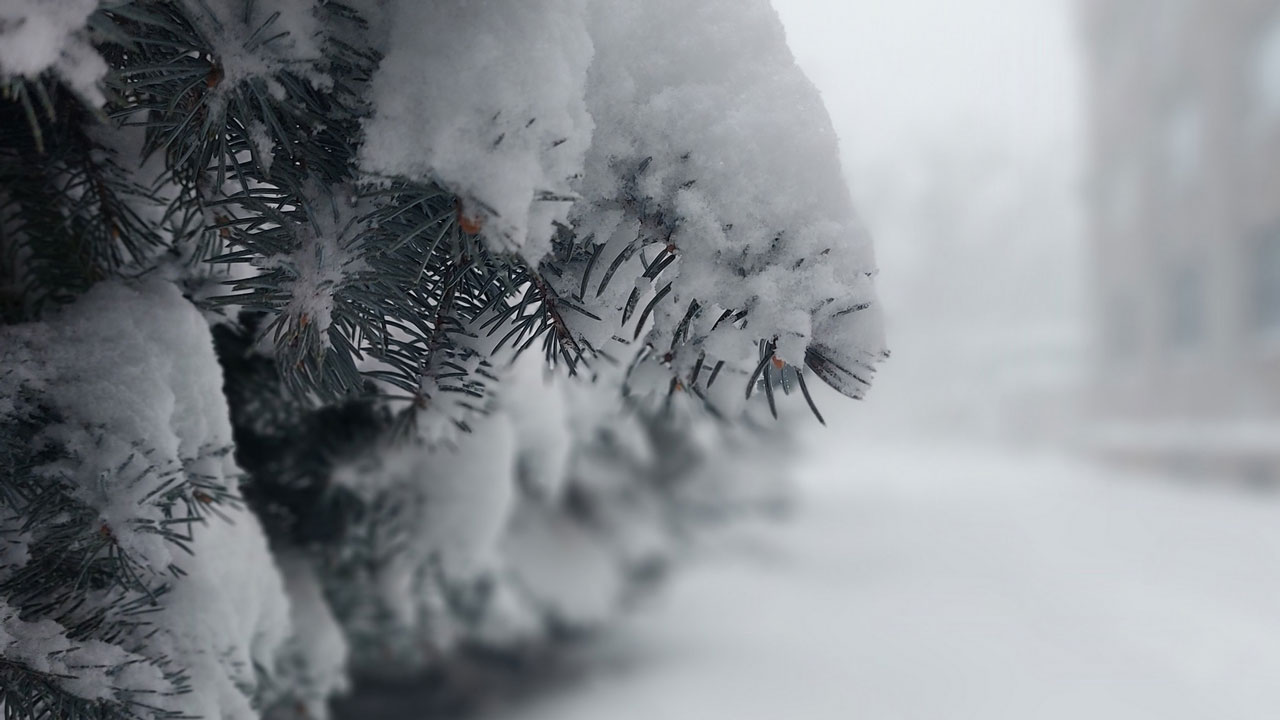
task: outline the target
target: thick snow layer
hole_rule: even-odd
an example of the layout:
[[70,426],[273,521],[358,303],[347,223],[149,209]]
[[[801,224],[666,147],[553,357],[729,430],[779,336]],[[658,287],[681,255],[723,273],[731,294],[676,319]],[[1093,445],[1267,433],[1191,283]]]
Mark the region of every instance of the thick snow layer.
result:
[[570,626],[593,626],[613,618],[619,610],[625,588],[618,558],[606,536],[593,532],[572,518],[535,503],[525,503],[515,517],[504,541],[504,556],[518,588],[540,612]]
[[553,222],[565,219],[569,204],[538,199],[545,193],[564,195],[570,179],[580,171],[593,126],[582,95],[593,45],[585,29],[584,0],[399,0],[388,7],[393,14],[388,48],[373,81],[374,117],[366,124],[362,163],[371,172],[441,180],[463,198],[462,216],[483,226],[485,236],[501,249],[520,248],[534,262],[549,250]]
[[102,105],[105,99],[97,84],[107,73],[107,65],[89,42],[85,26],[87,18],[98,7],[98,0],[5,0],[0,6],[0,76],[17,75],[34,78],[51,69],[89,104],[96,106]]
[[155,495],[172,473],[186,474],[237,498],[239,471],[229,453],[232,437],[221,372],[206,321],[171,283],[154,281],[139,284],[101,283],[47,322],[0,329],[0,397],[21,399],[7,412],[21,418],[33,400],[55,411],[61,421],[45,429],[36,441],[63,449],[67,456],[38,471],[72,484],[83,502],[92,507],[118,545],[158,578],[171,578],[171,590],[141,636],[134,639],[152,659],[166,656],[188,671],[195,692],[175,700],[184,712],[227,719],[257,718],[252,699],[259,669],[271,670],[290,627],[284,587],[257,521],[248,511],[228,506],[192,527],[188,555],[153,532],[168,517]]
[[67,693],[88,700],[121,700],[131,691],[146,693],[166,685],[159,671],[143,658],[133,655],[114,645],[94,640],[73,641],[66,636],[65,629],[56,622],[48,619],[30,622],[19,619],[17,610],[0,599],[0,658],[7,662],[18,663],[29,669],[52,677],[54,683]]
[[1280,649],[1274,641],[1280,630],[1274,599],[1280,589],[1280,499],[1227,487],[1190,487],[1165,478],[1125,476],[1078,461],[1054,457],[1019,457],[1002,450],[913,444],[873,447],[825,442],[804,474],[807,498],[787,525],[720,544],[676,581],[671,593],[586,657],[596,674],[550,698],[496,716],[522,720],[758,719],[973,720],[1186,720],[1267,718],[1280,704]]
[[438,449],[421,457],[419,466],[423,480],[423,513],[414,520],[420,528],[422,545],[438,558],[446,574],[463,577],[475,573],[489,564],[513,508],[516,492],[513,474],[516,438],[508,420],[500,415],[476,428],[475,432],[462,436],[456,446]]
[[[248,78],[261,78],[278,98],[283,87],[273,74],[292,72],[324,91],[331,87],[327,52],[350,40],[382,57],[366,92],[370,113],[359,140],[361,180],[401,177],[440,182],[458,194],[457,224],[503,251],[517,251],[533,265],[547,257],[554,237],[577,236],[578,249],[604,247],[585,313],[574,317],[570,330],[593,349],[605,349],[626,317],[621,337],[645,337],[656,348],[692,347],[628,377],[637,394],[666,392],[674,373],[693,389],[703,384],[691,371],[726,363],[729,375],[747,375],[758,363],[757,341],[773,341],[779,361],[798,367],[818,354],[817,374],[849,395],[859,396],[884,349],[870,243],[854,212],[839,165],[837,142],[821,98],[788,51],[780,21],[766,0],[434,0],[359,0],[352,8],[371,22],[359,39],[347,36],[351,23],[334,19],[347,11],[312,0],[183,0],[182,5],[216,57],[213,102]],[[32,75],[52,68],[92,102],[102,103],[96,84],[106,70],[83,29],[96,0],[11,1],[0,12],[0,73]],[[316,238],[300,237],[287,314],[326,343],[335,287],[353,272],[339,234],[315,228]],[[264,123],[254,120],[245,130],[254,149],[272,145]],[[578,294],[583,262],[564,278],[559,295]],[[727,384],[712,400],[728,415],[737,411]],[[612,265],[620,278],[605,287],[603,265]]]
[[539,354],[531,352],[520,355],[506,378],[502,388],[501,409],[513,424],[517,445],[516,478],[525,492],[543,498],[558,499],[568,476],[573,440],[565,384],[557,377],[548,373]]
[[348,690],[347,663],[349,650],[347,641],[324,595],[311,560],[297,552],[287,552],[277,557],[284,577],[290,603],[292,634],[287,644],[278,679],[298,704],[296,717],[322,720],[328,717],[328,698]]
[[509,420],[499,413],[483,419],[472,432],[459,435],[455,443],[438,445],[417,441],[379,450],[374,456],[341,467],[335,472],[334,480],[374,506],[390,497],[395,502],[372,527],[379,561],[371,564],[371,586],[351,593],[351,608],[340,608],[340,612],[359,617],[357,622],[385,622],[364,617],[369,612],[388,613],[401,632],[432,636],[424,643],[412,638],[388,638],[388,643],[411,642],[416,646],[439,643],[434,652],[452,644],[450,623],[441,598],[440,583],[464,584],[483,575],[497,560],[498,545],[515,504],[515,438]]
[[51,322],[5,328],[6,342],[15,352],[6,358],[6,367],[17,371],[5,378],[4,396],[17,398],[19,386],[35,392],[59,413],[63,421],[45,429],[38,441],[63,448],[69,456],[43,469],[48,474],[71,478],[81,490],[82,500],[96,508],[122,546],[155,571],[163,571],[175,559],[168,544],[137,521],[162,522],[160,506],[144,501],[164,479],[163,474],[177,469],[229,484],[238,471],[226,450],[232,445],[231,429],[222,388],[222,376],[206,323],[172,284],[155,282],[132,288],[121,284],[101,283]]
[[189,671],[196,692],[179,700],[182,710],[201,716],[240,720],[257,720],[258,714],[254,703],[260,670],[274,671],[290,630],[290,614],[283,584],[257,520],[246,511],[235,514],[234,523],[215,518],[197,530],[193,557],[177,562],[187,573],[166,598],[160,621],[166,632],[153,641],[158,649],[168,649]]
[[[593,348],[605,348],[624,313],[659,347],[667,347],[695,300],[702,308],[689,327],[698,349],[674,360],[677,372],[690,371],[700,351],[728,363],[731,373],[748,374],[758,361],[757,340],[776,340],[778,358],[799,367],[811,348],[864,379],[885,346],[872,282],[876,269],[869,239],[855,214],[838,160],[837,141],[819,94],[794,62],[777,16],[766,0],[664,0],[642,3],[613,0],[461,1],[394,3],[387,53],[374,78],[372,118],[366,123],[361,165],[371,173],[441,181],[462,196],[458,222],[481,230],[498,249],[518,249],[532,263],[546,256],[556,224],[570,221],[579,240],[606,246],[584,302],[605,319],[594,324],[575,314],[572,329]],[[663,250],[676,256],[659,277],[642,275]],[[716,322],[725,310],[750,312],[743,322]],[[564,297],[581,293],[576,274],[558,290]],[[651,386],[665,392],[671,375],[651,372]],[[862,382],[836,380],[846,394],[861,394]],[[617,257],[616,281],[603,285],[602,276]]]
[[884,348],[871,278],[876,269],[869,239],[856,217],[838,160],[837,140],[819,94],[794,62],[777,16],[766,0],[661,0],[643,3],[599,1],[591,4],[591,32],[597,47],[588,82],[587,105],[598,126],[578,188],[584,199],[574,209],[574,221],[582,232],[610,245],[605,252],[610,258],[640,235],[646,243],[671,244],[679,258],[670,294],[655,310],[656,345],[664,348],[693,300],[717,312],[704,312],[706,332],[723,309],[750,310],[745,333],[725,322],[705,346],[710,354],[748,372],[755,363],[754,341],[777,338],[779,357],[795,366],[803,363],[807,346],[821,344],[852,366],[874,362]]

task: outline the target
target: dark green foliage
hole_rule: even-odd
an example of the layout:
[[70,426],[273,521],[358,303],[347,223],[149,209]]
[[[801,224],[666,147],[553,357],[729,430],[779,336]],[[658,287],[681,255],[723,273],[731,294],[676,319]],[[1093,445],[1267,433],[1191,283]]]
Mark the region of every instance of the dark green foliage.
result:
[[348,493],[330,485],[334,464],[357,456],[391,429],[395,418],[371,397],[352,398],[338,405],[316,407],[295,397],[282,383],[275,363],[252,350],[261,315],[245,313],[238,326],[222,325],[214,329],[215,345],[226,376],[225,390],[233,424],[237,462],[252,480],[244,486],[245,497],[266,528],[276,539],[300,546],[339,545],[345,538],[347,526],[362,512],[358,502]]
[[[23,542],[28,557],[20,565],[10,566],[0,560],[0,599],[29,623],[48,618],[58,623],[72,642],[103,641],[134,652],[148,632],[149,614],[158,610],[174,578],[181,576],[177,567],[152,568],[131,553],[116,537],[124,528],[112,528],[85,499],[76,480],[65,475],[59,462],[70,458],[60,448],[39,442],[39,431],[60,422],[47,408],[33,407],[20,422],[0,423],[0,543]],[[169,467],[153,462],[147,449],[140,446],[125,464],[112,470],[113,482],[144,481],[159,483],[141,502],[160,509],[161,520],[136,519],[126,531],[159,536],[179,552],[187,550],[193,527],[231,501],[222,485],[207,481],[187,467]],[[58,685],[58,676],[0,656],[0,700],[6,719],[173,718],[179,714],[151,707],[148,694],[117,687],[112,700],[90,702],[74,696]],[[180,695],[188,691],[186,673],[163,657],[148,658],[169,683],[168,695]],[[230,450],[209,450],[214,456]]]
[[117,274],[163,245],[158,232],[138,215],[138,208],[150,200],[151,190],[137,186],[121,165],[137,158],[118,158],[94,136],[103,130],[81,101],[58,84],[18,79],[7,81],[0,105],[0,194],[6,201],[0,212],[0,278],[7,276],[19,281],[18,297],[7,298],[9,320],[35,316],[50,305],[68,302],[98,281]]
[[4,712],[4,720],[132,720],[146,716],[144,708],[122,702],[105,702],[85,700],[62,689],[58,683],[59,677],[39,671],[20,663],[9,661],[0,655],[0,705]]

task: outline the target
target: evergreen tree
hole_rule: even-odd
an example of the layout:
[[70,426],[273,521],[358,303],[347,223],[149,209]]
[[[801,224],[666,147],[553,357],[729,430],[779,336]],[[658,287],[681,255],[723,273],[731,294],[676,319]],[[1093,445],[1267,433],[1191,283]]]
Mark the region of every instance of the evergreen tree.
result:
[[755,478],[780,474],[788,432],[766,419],[793,390],[816,415],[807,374],[859,398],[883,352],[870,246],[851,209],[826,111],[787,51],[779,22],[765,0],[345,0],[2,0],[0,7],[0,700],[6,718],[320,717],[351,676],[417,675],[467,650],[513,652],[604,621],[664,563],[689,527],[761,495]]

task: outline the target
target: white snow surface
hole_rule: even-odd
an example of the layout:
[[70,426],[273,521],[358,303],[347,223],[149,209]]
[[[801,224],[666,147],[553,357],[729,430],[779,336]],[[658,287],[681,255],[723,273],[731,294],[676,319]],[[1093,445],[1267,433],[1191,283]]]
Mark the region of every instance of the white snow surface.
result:
[[[606,418],[597,390],[585,385],[574,388],[559,377],[547,376],[541,356],[528,352],[504,370],[495,412],[478,418],[473,432],[460,434],[447,443],[421,441],[380,451],[377,456],[341,467],[334,480],[370,500],[389,492],[399,499],[395,518],[380,525],[379,531],[399,540],[401,551],[373,573],[375,601],[406,631],[426,635],[445,650],[462,636],[503,648],[533,640],[545,633],[547,618],[574,627],[592,627],[615,617],[623,598],[628,560],[644,556],[644,549],[630,537],[662,521],[650,514],[633,514],[591,524],[566,509],[564,494],[569,484],[621,493],[625,482],[634,480],[634,469],[625,465],[630,456],[611,455],[612,463],[594,463],[584,454],[601,428],[593,422],[583,423],[571,390],[596,393],[593,418]],[[442,587],[460,588],[481,579],[490,585],[494,598],[477,619],[461,621],[439,608]]]
[[1223,486],[1188,487],[1165,478],[1120,475],[1082,461],[941,443],[870,446],[827,439],[803,477],[807,497],[787,526],[738,536],[715,545],[676,581],[670,593],[587,654],[595,673],[555,695],[494,714],[491,720],[677,720],[802,718],[806,720],[1081,720],[1257,720],[1280,708],[1280,618],[1274,602],[1280,586],[1280,498]]
[[[870,276],[876,270],[869,238],[855,215],[838,158],[838,142],[819,93],[795,63],[777,15],[767,0],[658,0],[654,2],[596,2],[591,5],[591,28],[597,47],[587,90],[588,107],[598,126],[579,187],[585,201],[575,207],[575,223],[604,243],[622,227],[624,242],[635,236],[636,200],[666,209],[679,219],[670,241],[679,249],[679,276],[656,324],[671,332],[692,299],[722,308],[751,309],[749,346],[756,339],[778,336],[780,358],[801,365],[806,346],[814,339],[878,354],[883,343],[877,324],[826,322],[830,314],[874,299]],[[748,359],[737,349],[713,353],[731,362]],[[652,159],[631,185],[630,176],[648,157]]]
[[[189,556],[145,528],[164,519],[160,506],[146,499],[167,479],[163,472],[185,472],[219,485],[236,497],[239,470],[228,452],[232,438],[221,373],[207,323],[173,284],[156,280],[137,284],[102,282],[47,322],[6,327],[0,334],[0,396],[20,399],[3,412],[23,415],[29,396],[55,409],[62,421],[45,429],[37,441],[63,447],[70,455],[41,469],[45,474],[70,480],[119,545],[152,572],[167,577],[170,564],[183,570],[158,612],[148,616],[153,628],[136,640],[146,645],[148,657],[168,656],[188,671],[195,692],[176,698],[160,698],[187,713],[228,720],[258,718],[251,701],[258,667],[271,669],[290,628],[285,591],[259,524],[246,509],[222,508],[232,521],[213,516],[193,526]],[[52,628],[40,626],[51,648],[62,642]],[[116,686],[132,690],[163,691],[169,688],[161,684],[149,687]]]
[[462,214],[485,225],[485,236],[500,249],[519,249],[535,263],[549,250],[554,221],[564,221],[569,204],[537,200],[541,192],[567,194],[570,178],[580,171],[593,126],[582,95],[593,45],[585,27],[585,0],[400,0],[389,5],[392,18],[388,49],[373,82],[374,117],[367,123],[361,161],[372,172],[440,180],[463,198]]
[[[686,377],[697,363],[709,370],[724,360],[728,375],[747,375],[758,363],[757,341],[774,341],[779,360],[799,367],[813,348],[857,378],[825,379],[857,397],[886,346],[873,284],[876,268],[869,237],[855,214],[840,166],[838,142],[820,95],[793,60],[779,18],[767,0],[488,0],[361,0],[354,5],[371,24],[356,40],[314,0],[184,0],[185,9],[212,47],[222,74],[213,98],[249,78],[262,78],[274,94],[283,90],[273,73],[294,72],[322,90],[331,84],[325,61],[326,43],[353,41],[383,55],[368,91],[371,115],[364,125],[359,160],[366,181],[400,177],[441,182],[458,195],[457,222],[470,232],[477,229],[496,250],[518,252],[534,266],[547,256],[556,232],[571,225],[580,242],[604,244],[602,266],[624,256],[617,280],[599,292],[603,267],[595,269],[596,292],[578,300],[589,312],[573,315],[569,330],[590,347],[609,351],[622,313],[637,324],[619,335],[645,336],[654,347],[671,347],[685,317],[691,348],[630,375],[631,389],[639,396],[665,394],[673,373],[696,387],[701,379]],[[10,0],[0,11],[0,73],[32,76],[52,67],[93,103],[102,103],[96,84],[106,70],[83,29],[95,0]],[[339,252],[319,253],[318,247],[341,248],[342,239],[318,229],[315,244],[302,237],[289,315],[318,330],[324,345],[334,288],[358,270]],[[710,398],[725,415],[737,415],[741,404],[727,383]],[[645,277],[645,266],[663,252],[675,257],[657,277]],[[247,128],[257,150],[269,145],[260,125]],[[580,278],[570,272],[559,295],[578,294]],[[719,322],[723,312],[750,314],[730,322]]]
[[0,4],[0,77],[17,74],[34,79],[50,68],[90,105],[99,106],[106,101],[98,85],[107,71],[107,65],[90,43],[85,28],[87,18],[98,7],[98,0],[3,0]]
[[491,564],[495,547],[510,516],[516,496],[515,469],[515,437],[509,420],[499,413],[486,417],[471,433],[460,433],[455,442],[439,445],[423,442],[409,442],[379,451],[376,457],[344,466],[335,471],[334,482],[370,500],[390,492],[403,500],[399,531],[405,533],[404,547],[379,573],[386,588],[386,599],[397,607],[399,618],[411,625],[418,599],[410,589],[423,567],[436,562],[447,576],[459,579],[471,578]]
[[133,655],[114,645],[96,640],[71,641],[66,635],[65,629],[55,621],[48,619],[30,622],[19,619],[17,610],[0,599],[0,657],[7,661],[20,663],[31,669],[54,677],[53,682],[71,695],[90,700],[118,700],[118,692],[134,690],[145,692],[164,686],[163,678],[155,667],[146,663],[144,658]]
[[503,385],[501,408],[513,425],[517,442],[516,478],[525,492],[537,497],[558,500],[568,479],[574,436],[570,423],[571,412],[568,401],[566,383],[546,370],[544,361],[536,353],[524,353],[516,359]]
[[[573,331],[595,348],[605,347],[634,288],[643,308],[669,280],[673,288],[645,317],[655,347],[667,345],[694,299],[704,307],[692,334],[710,334],[701,349],[737,373],[749,373],[758,360],[756,341],[776,339],[779,358],[798,366],[814,344],[847,368],[865,368],[877,362],[885,347],[872,280],[876,271],[870,240],[855,213],[839,162],[838,143],[819,93],[795,63],[778,17],[766,0],[662,0],[640,3],[617,0],[505,0],[418,2],[405,0],[388,5],[392,16],[386,55],[373,81],[373,117],[366,123],[361,165],[372,174],[440,180],[462,197],[458,220],[483,225],[482,233],[498,250],[518,250],[532,264],[546,256],[557,224],[571,223],[582,242],[606,243],[604,267],[634,242],[645,248],[620,266],[618,280],[584,300],[603,320],[594,324],[574,314]],[[642,257],[651,262],[668,243],[679,259],[657,279],[643,277]],[[714,334],[710,328],[725,309],[751,311],[746,323],[723,323]],[[665,392],[670,377],[655,373],[652,385]],[[683,371],[693,366],[697,351],[677,361]],[[562,295],[579,293],[575,276],[561,290]],[[596,268],[594,288],[605,270]]]
[[607,539],[562,513],[531,503],[525,503],[513,519],[504,544],[504,552],[509,570],[519,589],[537,610],[571,626],[594,626],[616,617],[625,589],[624,580],[619,571],[619,559]]
[[328,699],[349,689],[347,666],[349,651],[348,643],[324,595],[311,560],[297,551],[280,553],[277,558],[289,597],[292,627],[296,629],[285,647],[285,657],[278,677],[297,699],[299,717],[321,720],[328,717]]
[[6,367],[14,372],[4,380],[5,397],[19,397],[18,387],[34,389],[61,414],[62,422],[45,428],[37,441],[65,448],[70,457],[43,468],[44,473],[72,478],[81,489],[82,499],[97,509],[121,545],[155,571],[163,571],[175,558],[168,544],[154,534],[136,529],[139,517],[156,522],[163,520],[159,507],[142,501],[163,479],[145,468],[152,464],[162,472],[180,469],[230,484],[238,468],[224,450],[232,445],[231,427],[222,390],[222,376],[206,323],[172,284],[153,281],[133,288],[117,283],[101,283],[50,322],[6,328]]

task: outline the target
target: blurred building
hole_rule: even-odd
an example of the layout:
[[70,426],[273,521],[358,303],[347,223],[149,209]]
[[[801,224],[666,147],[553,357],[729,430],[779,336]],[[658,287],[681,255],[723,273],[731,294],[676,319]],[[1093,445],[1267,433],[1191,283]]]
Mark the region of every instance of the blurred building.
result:
[[1280,480],[1280,0],[1080,0],[1091,128],[1090,195],[1099,347],[1092,441],[1110,456],[1194,474],[1243,476],[1260,480]]

